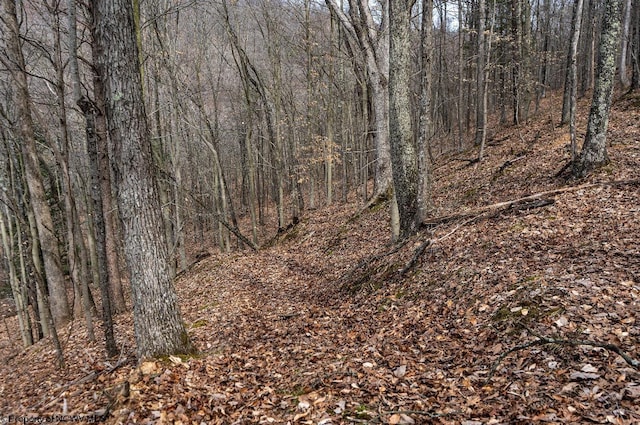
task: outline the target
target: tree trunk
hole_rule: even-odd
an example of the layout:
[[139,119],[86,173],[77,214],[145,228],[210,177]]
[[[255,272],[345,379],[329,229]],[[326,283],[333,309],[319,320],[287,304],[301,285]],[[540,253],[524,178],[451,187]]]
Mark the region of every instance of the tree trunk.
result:
[[161,210],[151,148],[151,142],[145,114],[133,16],[132,3],[126,0],[93,0],[94,36],[99,60],[98,65],[99,73],[105,84],[107,117],[113,149],[119,214],[123,227],[125,254],[129,268],[134,308],[134,321],[138,355],[140,359],[178,353],[192,353],[194,348],[184,327],[172,278],[166,237],[158,223],[162,222]]
[[575,161],[577,148],[576,147],[576,114],[577,92],[577,51],[581,27],[581,20],[583,4],[583,0],[577,0],[575,5],[573,27],[572,29],[570,55],[570,65],[568,71],[570,73],[565,84],[570,84],[569,109],[569,123],[570,131],[571,153],[571,162]]
[[639,0],[634,0],[634,17],[633,32],[632,59],[633,68],[631,86],[631,90],[636,90],[640,89],[640,5]]
[[7,260],[8,270],[9,274],[8,278],[16,308],[17,316],[23,347],[27,347],[33,344],[33,340],[32,335],[28,311],[28,305],[26,295],[23,287],[18,278],[14,261],[14,249],[13,247],[14,235],[12,219],[8,213],[8,208],[4,212],[0,211],[0,235],[4,254]]
[[464,34],[462,26],[463,21],[462,14],[462,0],[458,0],[457,6],[458,8],[458,20],[459,24],[458,33],[458,82],[457,86],[458,90],[457,113],[458,135],[458,146],[457,148],[458,152],[462,152],[464,148],[463,117],[464,91]]
[[631,18],[632,0],[624,0],[624,15],[622,23],[622,45],[621,50],[619,72],[620,82],[623,88],[627,88],[631,85],[627,72],[627,52],[629,43]]
[[[375,187],[374,202],[387,196],[391,189],[392,179],[389,134],[389,89],[388,85],[389,63],[389,37],[386,28],[388,19],[386,1],[382,1],[382,18],[379,25],[374,22],[368,3],[363,0],[349,0],[349,16],[347,16],[335,0],[325,0],[327,5],[340,21],[350,42],[357,45],[364,55],[366,64],[367,80],[370,90],[373,118],[375,128],[374,139],[376,154]],[[378,44],[373,44],[375,39]]]
[[[575,108],[575,101],[574,86],[577,93],[577,54],[579,38],[580,38],[583,0],[575,0],[573,11],[570,48],[568,53],[566,75],[565,79],[561,125],[570,122],[571,107]],[[575,142],[572,138],[572,160],[574,160],[575,152]]]
[[118,354],[113,331],[111,300],[106,252],[106,240],[99,171],[98,163],[97,140],[95,126],[95,121],[93,116],[92,105],[84,98],[80,98],[77,103],[86,117],[87,149],[89,160],[91,191],[92,208],[94,220],[93,226],[96,245],[97,266],[98,276],[98,284],[101,291],[101,297],[102,313],[105,341],[105,346],[108,356],[112,357]]
[[606,0],[604,6],[605,10],[602,25],[598,62],[596,70],[597,76],[595,82],[594,92],[585,139],[580,155],[574,164],[573,172],[576,177],[583,177],[590,171],[609,162],[606,146],[606,134],[613,91],[616,66],[616,56],[620,40],[621,26],[622,0]]
[[389,84],[389,114],[392,168],[393,172],[394,194],[397,200],[400,222],[400,229],[399,238],[404,239],[412,234],[416,229],[419,217],[418,198],[418,162],[413,143],[413,136],[411,117],[410,88],[411,66],[411,50],[410,29],[411,11],[414,0],[389,0],[390,61]]
[[20,131],[23,141],[22,147],[25,164],[26,179],[31,199],[31,204],[35,215],[38,234],[44,262],[44,269],[49,290],[52,316],[55,324],[60,326],[72,318],[67,298],[64,277],[57,238],[50,209],[46,199],[35,139],[34,128],[31,112],[31,100],[28,88],[26,69],[19,37],[19,27],[16,12],[16,2],[12,0],[3,0],[4,9],[3,20],[6,26],[6,41],[8,61],[5,65],[10,70],[14,83],[16,108]]
[[[432,19],[433,13],[433,0],[422,0],[421,41],[420,51],[421,55],[420,84],[420,103],[418,137],[417,153],[418,169],[418,188],[417,195],[418,213],[417,222],[421,223],[425,220],[431,207],[431,163],[429,155],[430,141],[433,131],[431,100],[432,59],[433,37]],[[461,122],[459,118],[458,123],[461,130]],[[462,147],[459,143],[458,148]],[[460,132],[459,137],[462,137]]]
[[476,129],[475,146],[483,146],[486,135],[486,129],[487,115],[485,99],[485,80],[486,76],[485,65],[485,51],[486,41],[485,43],[486,11],[485,0],[479,0],[478,7],[478,20],[477,43],[478,54],[477,59],[477,74],[476,83],[477,87],[476,112]]

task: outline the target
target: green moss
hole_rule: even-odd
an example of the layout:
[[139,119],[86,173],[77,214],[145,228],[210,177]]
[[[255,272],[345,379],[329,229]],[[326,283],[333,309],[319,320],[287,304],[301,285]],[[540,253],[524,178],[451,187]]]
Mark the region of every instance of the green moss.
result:
[[518,223],[513,224],[510,229],[511,231],[516,232],[520,232],[525,229],[525,226],[521,224],[523,223],[518,222]]
[[202,305],[199,309],[199,311],[207,310],[205,309],[213,308],[217,307],[220,303],[218,301],[215,301],[208,303],[203,306]]
[[190,329],[193,329],[207,326],[210,323],[205,319],[199,319],[191,324]]
[[293,387],[289,392],[288,390],[288,394],[296,398],[296,405],[298,401],[297,398],[305,394],[306,393],[304,385],[298,384],[297,385]]
[[512,315],[512,313],[508,307],[506,306],[502,306],[492,317],[492,321],[496,322],[500,322],[504,321]]
[[463,193],[463,199],[468,200],[476,196],[478,191],[478,189],[476,188],[472,188],[467,190]]

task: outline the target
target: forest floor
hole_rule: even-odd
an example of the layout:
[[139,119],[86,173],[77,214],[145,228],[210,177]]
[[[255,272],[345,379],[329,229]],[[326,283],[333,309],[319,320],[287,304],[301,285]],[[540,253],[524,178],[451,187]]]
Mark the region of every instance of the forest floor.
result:
[[[614,102],[609,134],[611,164],[578,181],[555,176],[569,158],[567,129],[542,111],[526,125],[505,127],[489,137],[486,160],[477,166],[467,161],[475,152],[439,157],[434,172],[434,217],[455,216],[436,222],[399,247],[390,243],[387,207],[361,212],[355,202],[306,212],[300,223],[279,238],[278,242],[257,252],[212,253],[177,278],[176,285],[188,331],[201,353],[192,358],[176,357],[136,364],[131,313],[116,317],[117,340],[123,350],[120,358],[105,361],[102,343],[87,343],[83,325],[78,321],[61,331],[68,367],[56,370],[51,342],[44,341],[22,351],[14,318],[6,318],[0,332],[0,424],[9,414],[38,418],[66,413],[87,421],[108,411],[107,423],[241,424],[246,423],[334,424],[365,423],[407,424],[596,423],[640,423],[640,369],[629,364],[640,359],[640,97],[622,96]],[[543,192],[552,192],[508,207],[483,207]],[[586,128],[587,98],[581,103],[578,129]],[[558,103],[549,99],[548,111]]]

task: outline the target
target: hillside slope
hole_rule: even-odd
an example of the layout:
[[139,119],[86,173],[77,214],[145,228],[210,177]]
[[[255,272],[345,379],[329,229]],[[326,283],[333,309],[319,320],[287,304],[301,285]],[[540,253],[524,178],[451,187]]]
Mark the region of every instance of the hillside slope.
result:
[[[468,166],[471,153],[439,158],[435,171],[434,217],[457,216],[438,221],[400,247],[390,244],[386,208],[357,213],[357,206],[333,206],[310,212],[274,246],[254,253],[213,254],[196,264],[176,282],[188,330],[202,353],[194,359],[171,358],[137,365],[133,363],[132,318],[126,314],[117,318],[118,341],[125,350],[121,359],[104,364],[100,345],[86,344],[81,323],[63,331],[69,369],[53,371],[51,345],[41,343],[20,353],[14,336],[1,331],[0,414],[70,414],[110,413],[106,423],[301,423],[318,424],[361,423],[640,423],[640,371],[629,363],[640,359],[640,115],[640,97],[626,97],[615,102],[609,137],[612,163],[581,182],[554,177],[568,159],[566,131],[542,113],[528,125],[503,129],[491,136],[485,163]],[[489,209],[482,207],[542,192],[554,192],[540,197],[544,202]],[[7,330],[16,325],[8,319]]]

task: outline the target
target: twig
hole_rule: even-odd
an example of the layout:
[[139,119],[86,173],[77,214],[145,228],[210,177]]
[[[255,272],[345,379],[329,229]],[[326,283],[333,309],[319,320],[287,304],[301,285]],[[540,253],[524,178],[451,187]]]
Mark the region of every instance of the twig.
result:
[[526,157],[525,155],[521,155],[511,160],[508,160],[505,162],[503,164],[499,169],[498,172],[501,173],[507,168],[512,165],[516,162]]
[[415,250],[411,260],[406,264],[400,272],[400,275],[403,275],[407,273],[416,263],[419,258],[423,253],[428,246],[431,245],[432,241],[433,240],[429,239],[424,242]]
[[78,385],[85,384],[93,381],[101,375],[105,374],[109,374],[113,372],[127,363],[127,359],[121,356],[118,361],[115,365],[109,367],[109,368],[99,372],[93,371],[86,375],[64,385],[58,389],[58,395],[56,396],[45,405],[43,407],[43,404],[46,399],[35,405],[33,408],[35,410],[39,409],[41,405],[42,406],[41,410],[47,410],[57,402],[58,402],[63,393],[73,386]]
[[406,264],[400,272],[400,275],[404,275],[415,266],[419,258],[424,252],[426,248],[449,237],[462,227],[474,221],[482,216],[482,214],[471,218],[461,223],[449,232],[441,237],[436,239],[429,239],[424,242],[415,250],[411,260]]
[[408,239],[405,240],[389,251],[371,256],[362,260],[346,274],[342,278],[343,281],[350,280],[353,275],[359,270],[364,268],[372,262],[380,259],[394,254],[402,248],[408,243]]
[[455,411],[443,413],[438,413],[426,411],[414,410],[404,410],[402,411],[386,411],[382,413],[389,414],[401,414],[412,415],[410,414],[416,415],[427,416],[433,418],[450,416],[457,415],[465,413],[461,411]]
[[627,364],[640,371],[640,361],[632,358],[617,346],[613,344],[603,343],[592,341],[582,340],[560,339],[537,336],[537,340],[532,341],[513,347],[499,356],[495,361],[485,382],[485,384],[492,379],[500,363],[510,354],[517,351],[540,345],[552,344],[574,346],[589,346],[602,348],[615,353],[624,359]]

